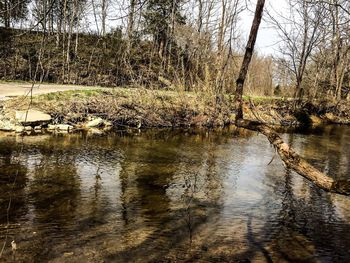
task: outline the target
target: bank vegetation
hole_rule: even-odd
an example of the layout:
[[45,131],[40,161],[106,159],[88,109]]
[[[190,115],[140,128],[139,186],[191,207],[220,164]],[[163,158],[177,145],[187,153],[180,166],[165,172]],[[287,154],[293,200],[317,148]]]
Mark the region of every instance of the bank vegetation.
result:
[[[98,85],[112,87],[129,86],[178,92],[193,92],[216,97],[219,103],[223,95],[234,93],[244,51],[245,35],[241,27],[241,20],[255,9],[245,1],[183,0],[130,0],[126,1],[106,0],[79,1],[75,0],[36,0],[14,1],[0,0],[0,20],[4,26],[0,28],[0,79],[8,80],[42,81],[67,84]],[[322,99],[331,100],[336,103],[343,100],[349,100],[350,73],[349,68],[350,49],[349,2],[344,0],[322,1],[292,0],[285,2],[285,10],[275,6],[266,6],[265,20],[268,26],[273,27],[279,39],[273,54],[264,55],[257,51],[253,53],[245,83],[245,95],[264,96],[280,96],[311,101]],[[287,9],[287,15],[283,15]]]

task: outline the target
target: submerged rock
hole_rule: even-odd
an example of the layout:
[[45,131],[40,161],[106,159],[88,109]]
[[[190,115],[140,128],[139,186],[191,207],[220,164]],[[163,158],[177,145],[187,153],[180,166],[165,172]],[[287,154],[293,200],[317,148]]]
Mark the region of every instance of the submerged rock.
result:
[[24,125],[29,125],[34,126],[44,124],[48,124],[51,120],[51,116],[48,114],[44,113],[40,111],[34,110],[30,110],[26,111],[16,111],[15,115],[16,121]]

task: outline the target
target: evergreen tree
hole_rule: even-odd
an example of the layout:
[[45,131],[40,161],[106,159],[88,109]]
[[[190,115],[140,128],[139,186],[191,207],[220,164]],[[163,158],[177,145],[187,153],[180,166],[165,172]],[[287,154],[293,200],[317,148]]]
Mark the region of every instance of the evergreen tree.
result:
[[145,28],[146,34],[149,34],[153,36],[153,39],[158,48],[159,54],[162,56],[166,53],[173,34],[175,24],[185,24],[185,17],[181,13],[181,8],[183,4],[183,0],[149,0],[146,7],[145,11],[143,12],[143,16],[145,20]]

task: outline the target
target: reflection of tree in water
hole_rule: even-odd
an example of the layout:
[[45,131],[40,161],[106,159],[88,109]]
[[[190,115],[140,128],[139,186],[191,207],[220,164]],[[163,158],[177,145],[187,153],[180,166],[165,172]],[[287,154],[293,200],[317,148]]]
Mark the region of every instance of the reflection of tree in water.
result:
[[[40,255],[45,254],[50,250],[51,237],[61,235],[66,232],[61,230],[73,222],[75,201],[79,190],[74,163],[74,155],[68,154],[61,148],[56,148],[59,144],[55,139],[51,140],[44,140],[37,144],[33,144],[33,142],[39,142],[40,138],[33,137],[32,139],[22,138],[22,142],[5,145],[0,147],[1,156],[5,156],[2,162],[6,167],[1,167],[2,177],[4,180],[3,174],[9,172],[10,182],[14,181],[10,178],[18,171],[11,206],[10,216],[21,222],[27,223],[27,219],[31,221],[31,231],[28,227],[19,225],[15,230],[16,234],[14,238],[21,248],[18,254],[18,259],[29,262],[32,255],[40,259]],[[32,253],[23,253],[28,249]],[[18,215],[17,210],[23,212]],[[7,151],[8,148],[12,153],[2,151]],[[34,166],[27,170],[27,167]],[[1,184],[2,188],[6,184]],[[16,163],[12,163],[17,159]],[[35,235],[35,239],[31,239]]]
[[[77,249],[89,250],[87,244],[94,243],[94,236],[108,235],[108,226],[104,226],[110,218],[110,214],[116,210],[110,210],[109,200],[103,188],[105,167],[109,168],[119,162],[119,156],[117,151],[113,151],[109,142],[101,138],[91,141],[85,141],[80,137],[72,135],[59,139],[50,137],[45,143],[37,143],[35,151],[40,153],[33,170],[33,177],[29,186],[30,199],[33,206],[34,223],[37,232],[32,239],[28,249],[32,253],[31,257],[41,261],[62,256],[64,252]],[[91,188],[82,189],[82,183],[88,184],[92,183]],[[88,168],[80,171],[81,166]],[[82,190],[86,191],[82,197]],[[90,247],[91,252],[94,249]]]
[[109,142],[98,141],[89,143],[89,147],[84,150],[83,153],[79,152],[79,157],[78,164],[84,168],[81,172],[87,184],[82,186],[86,192],[84,197],[83,208],[80,209],[81,217],[78,222],[79,226],[79,231],[91,231],[92,227],[96,228],[96,232],[103,231],[100,227],[116,219],[115,214],[120,212],[120,209],[115,206],[117,199],[119,189],[118,182],[119,180],[118,175],[121,156],[119,152],[115,147],[112,140]]
[[76,156],[73,154],[68,154],[63,150],[56,149],[49,154],[47,152],[41,155],[40,161],[36,165],[33,171],[33,179],[30,185],[30,195],[35,208],[36,220],[43,223],[52,222],[60,224],[63,227],[70,224],[73,219],[74,221],[74,213],[78,196],[79,196],[80,187],[75,162]]
[[276,187],[278,194],[282,194],[282,202],[281,211],[278,216],[278,227],[273,231],[272,242],[272,250],[281,257],[289,261],[311,260],[311,261],[322,258],[330,260],[339,257],[346,261],[349,256],[346,247],[350,246],[350,227],[348,223],[341,220],[337,219],[335,210],[329,194],[327,194],[313,187],[310,187],[307,198],[298,196],[294,192],[292,181],[293,176],[299,176],[292,174],[287,169],[286,174],[284,190],[281,189],[282,185]]
[[[0,141],[0,190],[1,195],[0,202],[0,225],[5,225],[7,222],[7,210],[10,202],[11,202],[9,214],[9,219],[10,223],[16,223],[17,219],[23,214],[25,214],[27,210],[25,206],[25,189],[28,180],[26,176],[27,172],[27,169],[21,162],[19,154],[20,150],[20,146],[9,140]],[[1,232],[4,229],[0,229]]]
[[[185,220],[188,227],[189,239],[189,244],[191,249],[193,236],[195,233],[196,226],[199,221],[202,225],[209,219],[206,214],[210,214],[210,210],[215,210],[219,215],[220,201],[223,191],[222,176],[218,174],[219,169],[218,165],[219,159],[217,152],[217,142],[214,143],[209,143],[206,147],[205,151],[203,151],[202,158],[200,165],[192,164],[187,164],[186,168],[179,174],[182,182],[182,186],[183,190],[181,195],[182,207],[184,215],[183,220]],[[182,191],[181,188],[176,191]]]
[[[30,215],[33,219],[33,229],[38,233],[34,236],[30,234],[18,241],[24,251],[31,251],[22,258],[42,260],[61,256],[65,251],[73,250],[77,247],[86,247],[92,250],[96,246],[103,258],[124,261],[128,259],[154,259],[191,257],[207,247],[197,246],[206,243],[205,238],[210,238],[210,233],[206,232],[202,237],[197,238],[207,222],[215,220],[220,211],[221,181],[217,171],[218,156],[217,145],[226,143],[228,137],[209,132],[195,133],[191,132],[186,133],[178,132],[171,135],[167,132],[162,135],[127,138],[123,141],[120,137],[112,139],[112,146],[102,138],[97,138],[83,147],[81,139],[70,136],[66,138],[52,138],[34,144],[29,154],[33,152],[37,155],[36,162],[32,170],[32,180],[28,186],[29,196]],[[96,169],[91,169],[95,180],[87,203],[81,201],[80,180],[76,166],[78,162],[84,161],[104,166],[103,159],[112,159],[117,157],[107,152],[114,152],[116,147],[124,150],[123,170],[120,174],[122,192],[121,197],[123,209],[124,227],[112,222],[104,222],[108,214],[105,209],[109,204],[104,198],[101,191],[103,179],[96,175]],[[194,254],[186,255],[191,252],[189,245],[191,238],[199,241],[192,246]],[[168,193],[172,189],[177,193],[179,198],[174,198]],[[79,217],[81,210],[87,211],[83,218]],[[78,205],[86,206],[79,209]],[[79,231],[83,232],[82,238]]]
[[203,136],[209,136],[202,133],[190,136],[180,133],[170,138],[157,138],[138,139],[135,145],[127,143],[124,153],[124,159],[120,175],[121,181],[123,214],[126,230],[125,238],[134,235],[144,236],[141,242],[137,242],[138,236],[133,237],[138,245],[133,245],[124,250],[108,256],[109,259],[122,261],[130,258],[134,260],[143,259],[143,261],[166,259],[174,259],[183,257],[190,252],[190,241],[198,228],[217,213],[219,208],[218,199],[220,197],[221,185],[214,171],[217,157],[215,153],[217,141],[203,146]]
[[[24,239],[19,244],[29,240],[32,244],[26,247],[37,259],[62,258],[65,251],[74,251],[74,256],[80,256],[82,262],[95,257],[85,256],[85,252],[98,255],[97,259],[114,262],[137,261],[141,262],[168,261],[205,261],[216,262],[255,259],[266,261],[278,259],[293,261],[306,259],[312,262],[316,254],[326,261],[343,261],[346,257],[349,235],[348,225],[337,217],[331,195],[325,194],[287,170],[285,176],[280,174],[282,166],[275,161],[264,169],[262,199],[260,203],[250,205],[246,212],[242,206],[243,199],[233,200],[232,207],[226,206],[223,191],[229,191],[236,198],[234,187],[236,174],[248,175],[260,168],[247,169],[247,165],[258,155],[269,151],[253,152],[262,146],[259,139],[249,141],[239,138],[233,142],[226,134],[212,132],[176,131],[153,134],[149,133],[134,136],[99,138],[83,142],[80,138],[60,141],[55,138],[51,141],[35,145],[32,150],[40,157],[33,169],[33,181],[26,184],[30,194],[26,205],[32,207],[34,227],[41,227],[36,237]],[[84,172],[91,176],[88,182],[81,181],[82,171],[75,167],[79,164],[86,164]],[[116,183],[111,186],[105,185],[113,181],[112,173],[116,175]],[[44,251],[43,247],[54,247],[53,251]],[[222,178],[230,173],[229,181]],[[118,163],[121,159],[121,171]],[[116,194],[108,192],[114,189]],[[341,151],[346,154],[347,148]],[[303,147],[311,147],[309,143]],[[255,180],[247,180],[249,184]]]
[[309,160],[322,170],[331,176],[337,179],[344,179],[348,178],[350,171],[350,148],[348,144],[350,137],[350,132],[344,127],[333,125],[322,127],[319,132],[321,133],[317,135],[313,135],[305,136],[305,141],[303,144],[303,155]]
[[[350,258],[348,251],[350,244],[350,224],[338,218],[332,199],[332,194],[326,193],[302,179],[296,174],[287,169],[284,179],[273,182],[273,200],[269,202],[274,203],[280,199],[280,212],[275,216],[270,217],[261,233],[256,236],[265,235],[262,233],[270,233],[265,244],[265,245],[274,257],[279,260],[285,260],[289,262],[315,262],[321,260],[336,262],[347,262]],[[293,145],[293,135],[289,135],[290,139],[289,145]]]
[[31,245],[32,252],[39,261],[53,255],[58,252],[51,249],[53,245],[57,243],[60,238],[69,239],[69,236],[74,237],[74,228],[76,219],[76,211],[79,200],[80,185],[75,162],[76,155],[66,151],[64,146],[54,143],[55,149],[48,140],[46,145],[41,145],[36,149],[40,153],[40,157],[35,165],[33,169],[33,176],[29,188],[29,194],[33,210],[33,222],[37,229],[37,235]]
[[27,168],[21,163],[24,160],[20,154],[22,150],[22,145],[15,144],[14,140],[0,140],[0,257],[1,255],[0,262],[6,258],[10,260],[15,260],[16,258],[11,253],[10,246],[11,248],[10,241],[19,239],[20,231],[20,218],[28,212],[28,208],[26,205],[26,197],[25,190],[28,181],[27,174]]

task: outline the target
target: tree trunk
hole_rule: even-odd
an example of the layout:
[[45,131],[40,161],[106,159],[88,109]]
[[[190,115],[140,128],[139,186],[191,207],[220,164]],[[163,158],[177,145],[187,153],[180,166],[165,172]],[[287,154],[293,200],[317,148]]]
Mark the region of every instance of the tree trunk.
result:
[[136,0],[130,0],[130,4],[128,18],[127,32],[128,46],[129,48],[131,45],[132,38],[134,27],[134,20],[135,14]]
[[224,40],[225,31],[226,23],[225,25],[226,15],[226,0],[222,0],[221,3],[222,6],[221,21],[219,25],[218,38],[218,43],[217,50],[218,48],[218,52],[220,55],[223,48]]
[[247,73],[252,57],[257,36],[262,17],[265,1],[266,0],[258,0],[256,7],[255,14],[248,41],[246,48],[245,54],[243,60],[238,79],[236,81],[235,106],[237,113],[236,120],[243,119],[243,88]]
[[8,0],[5,0],[4,3],[4,24],[5,28],[10,28],[10,24],[11,12],[11,7]]
[[318,170],[302,158],[282,140],[280,136],[271,128],[264,124],[257,122],[246,120],[243,119],[243,103],[242,101],[243,87],[252,55],[258,31],[262,16],[265,0],[258,0],[254,18],[250,34],[240,72],[237,82],[237,87],[235,96],[237,113],[236,120],[236,126],[260,132],[267,137],[270,142],[274,146],[285,165],[312,182],[319,187],[327,191],[341,194],[350,195],[350,180],[336,181]]
[[302,99],[303,95],[302,84],[302,76],[298,76],[296,80],[296,83],[294,95],[293,109],[296,110],[301,104]]
[[67,0],[64,0],[63,7],[63,16],[62,14],[63,20],[63,26],[62,43],[62,60],[63,58],[62,65],[62,82],[65,83],[65,76],[66,60],[66,56],[65,49],[66,45],[65,40],[66,42],[67,24]]
[[101,29],[102,33],[101,31],[103,38],[106,34],[106,27],[107,11],[107,0],[102,0],[101,11],[101,20],[102,26],[101,24]]
[[197,31],[199,34],[200,35],[202,31],[203,19],[203,4],[202,0],[197,0],[198,2],[198,10],[197,27]]
[[270,142],[275,148],[282,160],[288,168],[290,168],[322,189],[327,191],[341,194],[350,195],[350,181],[346,180],[342,181],[336,181],[332,178],[326,175],[311,165],[295,152],[289,145],[285,143],[279,135],[271,128],[264,124],[257,122],[242,119],[242,120],[237,121],[237,126],[240,127],[260,132],[267,137]]

